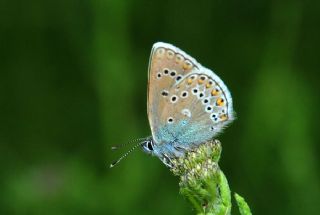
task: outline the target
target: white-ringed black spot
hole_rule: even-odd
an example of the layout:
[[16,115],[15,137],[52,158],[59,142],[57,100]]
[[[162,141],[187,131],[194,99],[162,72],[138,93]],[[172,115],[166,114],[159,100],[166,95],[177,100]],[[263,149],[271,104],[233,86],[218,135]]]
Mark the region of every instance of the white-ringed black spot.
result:
[[188,92],[187,91],[183,91],[181,94],[182,99],[183,98],[186,98],[188,96]]
[[160,71],[158,74],[157,72],[157,78],[160,79],[162,75],[161,75]]
[[167,75],[169,74],[169,68],[168,70],[167,68],[163,70],[164,74]]
[[176,95],[173,95],[171,98],[171,102],[173,103],[177,102],[178,98]]
[[165,97],[169,95],[168,91],[164,90],[161,92],[161,95]]
[[201,92],[200,94],[199,92],[199,98],[202,98],[204,95],[205,94]]
[[213,113],[212,115],[211,113],[211,119],[215,121],[217,121],[218,120],[217,115]]
[[176,78],[176,82],[177,81],[181,80],[182,76],[180,75],[179,74]]
[[168,123],[173,123],[173,121],[174,121],[172,117],[169,117],[167,120]]
[[213,109],[211,105],[206,106],[206,110],[205,108],[206,112],[210,112],[208,113],[212,112]]
[[199,91],[197,88],[193,88],[192,91],[192,92],[195,96]]
[[206,78],[205,76],[201,76],[200,78],[203,82]]
[[170,76],[174,77],[176,74],[176,72],[175,71],[171,71]]
[[205,104],[209,103],[209,99],[205,98],[204,100],[203,98],[203,104]]

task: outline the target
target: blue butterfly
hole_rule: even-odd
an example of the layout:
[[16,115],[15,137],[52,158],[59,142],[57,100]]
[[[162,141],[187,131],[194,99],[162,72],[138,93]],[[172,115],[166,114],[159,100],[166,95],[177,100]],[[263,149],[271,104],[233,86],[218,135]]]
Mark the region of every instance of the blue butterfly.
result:
[[172,167],[171,158],[183,156],[186,152],[215,137],[230,123],[234,120],[234,114],[231,95],[225,84],[215,73],[199,64],[196,60],[178,48],[170,44],[161,42],[157,42],[153,46],[150,57],[148,73],[148,115],[152,136],[146,138],[112,165],[113,166],[129,153],[136,147],[141,145],[144,151],[155,156],[159,157],[162,162],[169,167]]

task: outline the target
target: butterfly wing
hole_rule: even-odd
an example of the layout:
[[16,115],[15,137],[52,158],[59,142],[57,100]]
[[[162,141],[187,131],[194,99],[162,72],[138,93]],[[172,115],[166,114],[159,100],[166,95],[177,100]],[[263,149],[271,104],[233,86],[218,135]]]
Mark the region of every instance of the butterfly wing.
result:
[[232,98],[227,88],[220,78],[210,70],[203,67],[194,59],[181,50],[169,44],[163,43],[156,43],[153,47],[150,59],[149,68],[148,108],[148,115],[154,141],[157,146],[162,147],[164,152],[168,154],[175,154],[174,148],[181,148],[186,149],[204,142],[210,139],[222,131],[225,126],[233,120]]
[[149,81],[148,86],[148,116],[151,129],[153,136],[159,128],[165,124],[161,116],[163,111],[168,104],[167,102],[166,95],[169,91],[175,84],[183,79],[186,75],[190,73],[194,66],[191,62],[193,60],[185,53],[179,49],[171,45],[166,43],[158,42],[153,45],[149,62],[149,70],[148,77]]

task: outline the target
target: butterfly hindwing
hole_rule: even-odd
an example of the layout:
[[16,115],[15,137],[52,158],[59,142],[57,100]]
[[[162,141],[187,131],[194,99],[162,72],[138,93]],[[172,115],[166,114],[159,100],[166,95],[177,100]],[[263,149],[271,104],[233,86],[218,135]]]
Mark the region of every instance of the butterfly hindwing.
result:
[[[186,147],[200,144],[210,139],[222,131],[225,126],[232,121],[234,115],[230,111],[230,107],[232,104],[229,97],[225,94],[220,85],[208,75],[201,73],[192,73],[189,75],[178,84],[174,85],[169,92],[167,101],[168,105],[166,105],[160,117],[162,119],[168,124],[176,124],[180,126],[173,132],[178,146],[182,145]],[[171,98],[177,97],[174,102]]]

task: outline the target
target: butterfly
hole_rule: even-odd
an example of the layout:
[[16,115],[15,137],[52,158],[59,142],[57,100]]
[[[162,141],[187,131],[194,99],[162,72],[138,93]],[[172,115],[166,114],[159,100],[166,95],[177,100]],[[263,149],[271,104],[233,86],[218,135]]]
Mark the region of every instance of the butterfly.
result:
[[[232,98],[229,90],[220,78],[212,71],[204,67],[188,54],[176,47],[170,44],[162,42],[156,42],[152,48],[149,62],[148,77],[148,99],[147,103],[148,115],[152,136],[143,139],[137,146],[141,146],[145,152],[158,157],[167,167],[172,167],[171,159],[183,156],[187,152],[197,147],[201,144],[215,137],[222,132],[224,128],[235,119],[232,102]],[[134,149],[135,147],[123,156],[124,157]],[[118,161],[113,164],[114,165],[122,159],[122,156]]]

